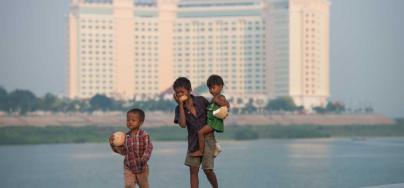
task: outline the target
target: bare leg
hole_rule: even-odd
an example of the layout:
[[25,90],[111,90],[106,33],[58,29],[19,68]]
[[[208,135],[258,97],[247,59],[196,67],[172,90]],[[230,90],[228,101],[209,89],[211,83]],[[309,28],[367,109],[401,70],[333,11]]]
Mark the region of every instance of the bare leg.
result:
[[199,167],[190,167],[190,180],[191,188],[198,188],[199,186],[199,179],[198,177]]
[[205,145],[205,136],[210,133],[214,131],[214,129],[213,129],[207,125],[205,125],[200,129],[198,133],[199,149],[196,151],[190,154],[190,156],[198,157],[203,156],[204,149]]
[[214,169],[206,169],[204,170],[206,177],[207,175],[208,180],[212,186],[212,188],[218,188],[218,184],[216,176],[213,170]]
[[135,188],[136,184],[136,178],[135,174],[134,174],[128,169],[124,168],[124,180],[125,188]]
[[149,174],[149,168],[147,167],[145,171],[139,174],[136,174],[136,180],[140,188],[149,188],[148,176]]

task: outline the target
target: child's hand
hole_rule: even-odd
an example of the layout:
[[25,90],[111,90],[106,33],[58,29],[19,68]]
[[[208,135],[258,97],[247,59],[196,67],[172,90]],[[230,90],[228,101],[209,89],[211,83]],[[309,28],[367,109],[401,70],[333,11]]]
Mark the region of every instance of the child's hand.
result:
[[182,102],[186,101],[188,98],[188,96],[184,95],[182,96],[178,99]]
[[173,96],[174,100],[178,103],[176,104],[180,104],[180,101],[176,94],[174,92]]
[[179,97],[175,94],[174,93],[173,97],[178,104],[180,104],[187,100],[189,98],[185,95]]
[[228,102],[224,96],[222,95],[217,95],[212,98],[212,102],[220,106],[226,106],[229,110],[230,106]]
[[221,95],[217,95],[212,98],[212,102],[220,106],[224,106],[220,104],[224,103],[222,102],[223,100],[221,97]]

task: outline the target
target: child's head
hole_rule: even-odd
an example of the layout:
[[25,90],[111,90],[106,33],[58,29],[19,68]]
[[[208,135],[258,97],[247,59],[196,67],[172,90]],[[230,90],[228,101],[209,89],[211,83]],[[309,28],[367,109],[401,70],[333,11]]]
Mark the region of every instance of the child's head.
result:
[[209,92],[214,96],[215,96],[221,93],[222,90],[224,85],[223,79],[218,75],[213,74],[213,75],[210,76],[207,81],[207,85],[209,89]]
[[145,118],[145,114],[143,110],[136,108],[132,109],[127,112],[127,127],[131,130],[140,128],[140,127],[143,123]]
[[187,78],[183,77],[180,77],[176,79],[173,85],[173,88],[175,93],[177,97],[185,96],[189,96],[192,90],[191,83]]

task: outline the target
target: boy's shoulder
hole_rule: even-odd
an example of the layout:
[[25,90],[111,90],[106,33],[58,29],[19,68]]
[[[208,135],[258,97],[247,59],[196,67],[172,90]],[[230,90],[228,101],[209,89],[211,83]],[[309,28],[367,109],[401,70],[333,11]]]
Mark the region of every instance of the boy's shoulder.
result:
[[[148,136],[149,134],[146,130],[142,129],[139,129],[137,133],[136,134],[136,135],[141,136]],[[126,135],[130,135],[130,129],[126,134]]]
[[203,96],[194,96],[194,100],[199,102],[200,101],[206,103],[209,101]]
[[142,129],[139,129],[140,133],[139,131],[139,135],[149,135],[149,134],[146,130]]

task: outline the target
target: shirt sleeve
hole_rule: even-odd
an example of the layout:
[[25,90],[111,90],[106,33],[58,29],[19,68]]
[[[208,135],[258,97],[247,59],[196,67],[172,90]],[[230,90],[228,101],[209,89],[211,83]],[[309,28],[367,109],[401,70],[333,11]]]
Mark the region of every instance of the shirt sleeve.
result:
[[128,136],[127,136],[130,131],[128,131],[125,135],[125,142],[123,143],[122,150],[122,155],[126,155],[126,154],[128,150],[128,148],[126,148],[127,144],[126,144],[128,141]]
[[178,124],[179,116],[179,107],[178,105],[175,109],[175,113],[174,122],[176,124]]
[[149,134],[145,133],[143,141],[145,145],[145,151],[143,152],[143,156],[141,158],[141,162],[144,164],[146,164],[149,159],[150,159],[153,148],[153,146],[151,142]]

